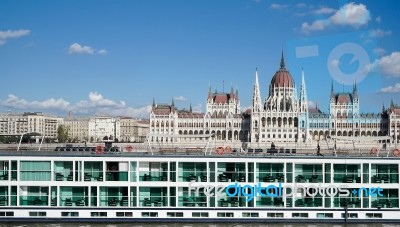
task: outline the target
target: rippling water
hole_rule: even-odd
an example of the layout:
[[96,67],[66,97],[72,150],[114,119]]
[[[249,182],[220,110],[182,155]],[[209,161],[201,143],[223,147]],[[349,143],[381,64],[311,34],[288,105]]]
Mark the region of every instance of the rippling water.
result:
[[226,223],[227,224],[221,223],[217,224],[199,223],[194,224],[182,223],[168,223],[164,224],[160,223],[147,223],[115,224],[83,223],[65,223],[59,224],[37,223],[1,223],[0,227],[150,227],[212,227],[396,227],[400,226],[399,224],[272,224],[248,223],[244,224]]

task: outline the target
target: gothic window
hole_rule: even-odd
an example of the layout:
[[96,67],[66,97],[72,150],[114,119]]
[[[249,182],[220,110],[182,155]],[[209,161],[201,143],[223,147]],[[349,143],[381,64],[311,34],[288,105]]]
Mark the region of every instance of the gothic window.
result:
[[294,119],[294,127],[298,127],[298,119],[296,116]]

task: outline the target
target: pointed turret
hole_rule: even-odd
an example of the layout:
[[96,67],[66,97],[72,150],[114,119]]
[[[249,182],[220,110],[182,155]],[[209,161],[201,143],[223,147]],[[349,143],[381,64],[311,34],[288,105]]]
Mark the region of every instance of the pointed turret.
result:
[[333,79],[331,82],[331,99],[332,101],[335,97],[334,89],[333,84]]
[[192,106],[190,101],[190,106],[189,111],[192,112]]
[[174,107],[174,98],[172,98],[172,102],[171,106]]
[[281,69],[284,69],[285,67],[285,62],[283,50],[282,51],[281,61],[280,65]]
[[391,107],[389,108],[393,109],[395,106],[394,105],[393,98],[391,101],[391,106],[390,104]]
[[235,97],[237,101],[239,101],[238,88],[236,86],[236,92]]
[[155,107],[155,100],[153,96],[153,101],[152,106]]
[[353,91],[353,97],[356,99],[358,99],[357,86],[357,81],[355,81]]
[[305,112],[308,111],[308,102],[306,93],[306,86],[304,74],[304,70],[302,68],[302,79],[300,91],[300,104],[301,112]]
[[253,112],[260,112],[261,108],[261,100],[259,88],[258,75],[258,71],[256,67],[255,84],[254,82],[253,95]]
[[383,114],[385,111],[385,107],[383,102],[382,111]]
[[212,98],[212,96],[211,85],[209,81],[208,97],[208,98]]

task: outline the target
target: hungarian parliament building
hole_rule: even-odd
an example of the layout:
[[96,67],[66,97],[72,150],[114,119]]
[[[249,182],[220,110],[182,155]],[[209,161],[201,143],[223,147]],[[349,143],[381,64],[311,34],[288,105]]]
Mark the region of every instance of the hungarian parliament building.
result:
[[381,113],[370,113],[366,114],[360,113],[360,102],[355,83],[351,92],[335,92],[332,82],[329,104],[329,112],[323,112],[317,108],[308,106],[307,91],[303,72],[302,75],[300,89],[298,94],[293,78],[285,65],[285,60],[282,53],[280,67],[271,79],[268,96],[264,98],[261,97],[257,69],[255,75],[251,108],[241,113],[239,94],[231,88],[230,93],[212,92],[210,87],[207,95],[206,112],[202,113],[193,112],[191,107],[187,110],[179,110],[172,101],[171,105],[157,104],[153,101],[152,109],[150,115],[150,141],[163,144],[172,144],[178,142],[188,142],[192,143],[202,139],[202,136],[211,135],[216,142],[223,145],[230,144],[246,144],[262,146],[271,144],[273,142],[278,144],[305,143],[312,143],[318,141],[325,140],[331,136],[367,137],[390,136],[392,141],[399,140],[400,116],[400,108],[392,103],[388,108],[383,107]]

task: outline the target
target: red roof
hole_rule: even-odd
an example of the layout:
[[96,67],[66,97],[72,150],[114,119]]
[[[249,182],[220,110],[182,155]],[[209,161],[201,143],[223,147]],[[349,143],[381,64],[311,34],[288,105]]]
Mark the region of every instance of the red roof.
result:
[[152,112],[157,115],[167,115],[176,110],[176,107],[168,105],[159,105],[155,107],[153,107]]
[[292,77],[288,71],[284,68],[281,68],[276,72],[271,81],[271,85],[277,87],[286,87],[293,88],[294,86],[293,78]]
[[217,103],[228,103],[228,99],[227,95],[223,94],[224,95],[216,95],[214,98],[214,102]]
[[336,98],[336,103],[341,103],[343,104],[352,103],[352,98],[350,93],[341,93],[337,95]]
[[214,103],[221,104],[228,104],[231,99],[236,99],[234,100],[238,101],[236,97],[237,96],[232,93],[230,94],[228,93],[214,93],[210,98],[210,94],[208,98],[213,100]]
[[400,115],[400,109],[398,108],[394,108],[392,109],[393,113],[395,113],[396,115]]

